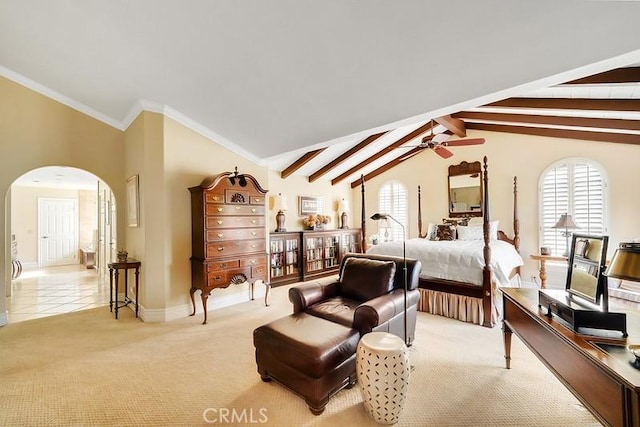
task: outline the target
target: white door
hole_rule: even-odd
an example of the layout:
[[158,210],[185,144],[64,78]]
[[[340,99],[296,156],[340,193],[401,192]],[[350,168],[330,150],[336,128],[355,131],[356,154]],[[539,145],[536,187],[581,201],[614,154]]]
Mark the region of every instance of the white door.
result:
[[39,263],[40,267],[74,264],[78,263],[78,204],[77,199],[38,198],[39,249]]

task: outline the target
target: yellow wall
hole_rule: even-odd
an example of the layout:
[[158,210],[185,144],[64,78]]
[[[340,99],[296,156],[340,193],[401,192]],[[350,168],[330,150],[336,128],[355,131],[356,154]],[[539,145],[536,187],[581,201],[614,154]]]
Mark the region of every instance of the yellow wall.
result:
[[[7,196],[14,180],[30,170],[44,166],[56,165],[71,166],[86,170],[101,178],[111,187],[118,198],[122,198],[124,189],[123,174],[123,135],[121,131],[4,78],[0,77],[0,149],[0,157],[3,161],[0,170],[0,194],[3,195],[4,207],[0,212],[0,255],[0,277],[9,283],[10,270],[5,267],[10,264],[9,242],[11,218],[10,203]],[[6,310],[5,298],[0,296],[0,317]]]
[[[520,251],[526,263],[522,274],[523,280],[529,282],[532,275],[538,275],[537,264],[529,259],[529,255],[539,251],[538,232],[538,187],[540,176],[550,165],[559,160],[572,157],[581,157],[595,160],[604,168],[608,177],[608,190],[609,258],[619,242],[640,237],[640,228],[637,223],[637,214],[640,210],[640,194],[635,187],[640,180],[640,145],[627,145],[476,131],[468,131],[469,137],[485,137],[485,145],[451,148],[455,156],[446,160],[427,150],[403,163],[402,167],[396,167],[366,183],[366,202],[370,215],[377,207],[377,194],[381,186],[390,179],[397,179],[406,185],[409,193],[409,237],[417,237],[417,186],[421,184],[423,233],[428,222],[438,222],[447,215],[447,167],[465,160],[469,162],[488,157],[489,175],[490,211],[492,219],[500,219],[500,228],[512,236],[513,177],[518,176],[518,205],[521,242]],[[367,223],[367,235],[375,234],[376,224],[370,219]],[[353,196],[360,193],[358,188],[353,190]]]

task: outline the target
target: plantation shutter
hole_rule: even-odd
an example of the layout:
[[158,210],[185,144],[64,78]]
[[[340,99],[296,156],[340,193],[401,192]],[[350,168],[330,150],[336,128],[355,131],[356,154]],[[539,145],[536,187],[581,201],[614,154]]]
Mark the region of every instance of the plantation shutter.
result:
[[585,160],[569,160],[552,167],[542,178],[540,193],[541,246],[549,247],[554,255],[561,255],[567,252],[569,243],[564,235],[565,230],[553,228],[562,214],[569,213],[580,228],[568,231],[583,234],[603,235],[605,228],[605,184],[600,170],[593,164]]
[[[377,212],[382,213],[389,214],[406,227],[407,221],[407,192],[403,185],[398,182],[391,182],[384,185],[379,191],[378,208]],[[392,220],[386,221],[382,220],[378,222],[378,233],[382,241],[402,241],[405,237],[401,226]]]

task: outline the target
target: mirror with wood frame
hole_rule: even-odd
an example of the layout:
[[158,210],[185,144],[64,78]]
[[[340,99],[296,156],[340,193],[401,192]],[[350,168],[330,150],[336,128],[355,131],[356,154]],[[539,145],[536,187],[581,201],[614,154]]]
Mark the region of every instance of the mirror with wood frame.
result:
[[605,268],[608,236],[593,236],[577,234],[573,234],[567,275],[566,290],[570,293],[594,304],[599,304],[602,297],[605,291],[606,281],[603,273]]
[[482,182],[481,165],[480,161],[469,163],[464,161],[459,164],[449,166],[448,173],[449,216],[453,218],[456,217],[481,217],[483,204],[482,197]]

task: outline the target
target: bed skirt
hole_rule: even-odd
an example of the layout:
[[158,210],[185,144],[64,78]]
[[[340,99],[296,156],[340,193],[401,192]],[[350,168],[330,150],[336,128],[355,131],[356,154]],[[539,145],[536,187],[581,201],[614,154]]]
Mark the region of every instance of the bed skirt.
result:
[[[418,306],[418,310],[432,314],[439,315],[479,325],[483,325],[484,313],[483,305],[481,299],[472,297],[419,288],[420,296],[420,300]],[[497,286],[494,285],[492,311],[492,322],[495,326],[501,321],[502,313],[502,294]],[[517,275],[511,279],[510,286],[517,287],[521,286],[520,276]]]

